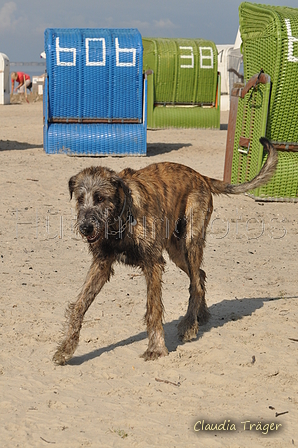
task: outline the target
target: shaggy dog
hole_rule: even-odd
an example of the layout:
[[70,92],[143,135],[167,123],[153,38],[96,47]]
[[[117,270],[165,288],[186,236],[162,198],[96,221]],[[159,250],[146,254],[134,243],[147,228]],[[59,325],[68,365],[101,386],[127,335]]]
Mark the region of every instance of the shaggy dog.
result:
[[236,186],[203,176],[189,167],[174,163],[156,163],[139,170],[125,169],[119,173],[100,166],[87,168],[70,178],[69,183],[70,196],[75,196],[77,211],[76,229],[89,245],[93,258],[84,286],[76,301],[68,306],[67,313],[67,328],[64,339],[58,347],[53,359],[57,364],[63,364],[72,357],[79,342],[79,336],[84,316],[96,296],[113,273],[113,263],[118,262],[141,268],[147,283],[147,299],[145,319],[149,341],[147,351],[142,355],[145,360],[153,360],[169,353],[165,345],[163,326],[162,279],[165,263],[163,251],[167,251],[171,260],[188,275],[190,280],[188,309],[178,326],[178,335],[181,341],[189,341],[197,337],[198,325],[207,322],[209,315],[205,299],[205,273],[201,268],[206,231],[213,209],[212,194],[239,194],[258,187],[268,182],[274,173],[277,165],[277,152],[267,139],[261,137],[260,141],[269,154],[267,159],[259,174],[251,181]]

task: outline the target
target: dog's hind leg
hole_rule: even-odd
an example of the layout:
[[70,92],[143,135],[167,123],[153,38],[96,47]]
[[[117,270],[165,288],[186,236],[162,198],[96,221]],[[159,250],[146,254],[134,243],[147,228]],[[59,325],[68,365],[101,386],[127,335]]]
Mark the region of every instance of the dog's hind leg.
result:
[[178,335],[181,340],[185,342],[196,338],[198,331],[198,320],[202,323],[207,321],[209,314],[205,299],[205,272],[200,268],[203,252],[201,247],[196,247],[195,245],[188,251],[190,285],[189,290],[190,295],[188,307],[186,315],[183,317],[178,326]]
[[[185,251],[185,244],[182,240],[182,244],[181,242],[178,250],[173,246],[168,249],[168,252],[171,259],[177,266],[186,273],[191,281],[191,275],[189,269],[189,265],[185,259],[184,253]],[[201,287],[200,289],[204,292],[202,293],[197,316],[200,325],[207,323],[210,315],[207,306],[205,298],[205,282],[206,276],[205,272],[201,269],[199,269],[200,280],[199,280]],[[190,285],[190,296],[192,293],[192,289]],[[195,266],[195,273],[197,270]]]
[[205,293],[206,289],[205,288],[206,274],[204,270],[200,269],[200,280],[201,288],[203,292],[201,299],[197,316],[198,321],[200,325],[206,324],[208,322],[210,315],[207,305],[205,297]]
[[208,204],[208,196],[206,201],[192,202],[191,207],[192,219],[189,219],[187,231],[188,233],[185,242],[185,256],[188,266],[188,273],[190,280],[189,294],[190,294],[187,312],[178,325],[178,336],[183,341],[189,341],[197,337],[198,329],[198,320],[200,324],[208,322],[209,314],[205,298],[205,284],[206,274],[201,268],[203,257],[203,251],[205,244],[205,237],[206,231],[210,218],[212,210],[212,203],[210,199]]
[[168,355],[168,351],[165,345],[164,336],[164,332],[162,322],[163,313],[162,294],[162,275],[165,263],[164,259],[162,257],[155,263],[146,265],[143,270],[147,284],[147,308],[145,316],[145,321],[147,325],[147,332],[149,341],[147,349],[142,356],[146,360],[153,360],[159,357]]
[[56,352],[53,357],[53,360],[56,364],[63,365],[72,357],[78,345],[80,332],[84,316],[88,309],[103,286],[109,279],[112,272],[112,262],[109,260],[101,263],[97,260],[92,263],[83,288],[76,302],[70,304],[66,310],[67,322],[67,326],[66,335],[64,339],[58,347]]

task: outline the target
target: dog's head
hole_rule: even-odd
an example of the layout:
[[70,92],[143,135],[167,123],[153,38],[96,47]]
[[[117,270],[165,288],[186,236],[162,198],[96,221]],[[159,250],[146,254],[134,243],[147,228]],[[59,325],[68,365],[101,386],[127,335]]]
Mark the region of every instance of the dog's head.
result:
[[87,242],[91,244],[104,237],[107,224],[115,222],[121,213],[126,197],[129,193],[128,189],[121,178],[112,170],[100,166],[87,168],[70,178],[69,185],[70,199],[74,195],[76,200],[77,216],[76,229]]

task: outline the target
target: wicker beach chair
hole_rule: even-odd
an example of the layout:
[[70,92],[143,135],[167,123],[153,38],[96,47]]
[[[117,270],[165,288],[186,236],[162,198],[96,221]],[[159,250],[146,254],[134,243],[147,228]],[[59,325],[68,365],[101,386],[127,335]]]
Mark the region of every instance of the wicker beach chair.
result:
[[147,130],[146,115],[146,106],[147,82],[142,73],[143,53],[141,34],[135,29],[45,29],[45,47],[47,70],[44,99],[44,148],[47,153],[66,153],[76,155],[145,155]]
[[199,39],[143,38],[144,55],[143,60],[143,70],[148,73],[148,89],[147,118],[148,128],[168,128],[172,127],[183,128],[220,128],[220,80],[217,70],[217,48],[213,42]]
[[269,183],[255,191],[251,192],[251,196],[258,200],[289,201],[298,201],[298,106],[297,98],[298,94],[298,9],[283,7],[276,7],[243,2],[239,8],[240,26],[243,48],[244,77],[248,80],[243,89],[233,89],[230,110],[224,179],[233,183],[241,183],[252,178],[258,171],[265,161],[266,157],[258,140],[260,136],[265,135],[271,140],[278,150],[279,159],[276,173]]

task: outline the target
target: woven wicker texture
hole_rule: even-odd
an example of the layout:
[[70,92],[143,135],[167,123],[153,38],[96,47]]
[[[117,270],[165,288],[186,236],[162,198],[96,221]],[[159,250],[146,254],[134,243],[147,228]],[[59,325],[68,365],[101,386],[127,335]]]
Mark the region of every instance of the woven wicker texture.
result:
[[200,128],[211,127],[220,128],[220,116],[219,103],[217,99],[219,86],[217,70],[217,50],[214,42],[198,39],[143,38],[144,53],[143,58],[143,70],[153,70],[153,75],[148,77],[148,127],[153,128],[180,127],[189,127]]
[[[250,89],[243,99],[239,97],[233,154],[231,181],[234,184],[243,183],[250,180],[258,173],[265,162],[267,157],[259,141],[259,137],[266,134],[266,127],[268,112],[268,108],[270,97],[270,83],[265,84],[260,84],[255,88]],[[276,172],[270,181],[265,185],[254,190],[249,193],[254,199],[268,201],[288,201],[297,202],[298,198],[298,152],[278,151],[278,163]],[[241,146],[242,138],[250,140],[250,146]]]
[[[270,95],[270,83],[265,84],[259,84],[256,89],[250,89],[244,98],[239,98],[238,103],[238,108],[233,154],[231,182],[235,184],[243,183],[252,179],[260,170],[263,163],[263,147],[259,141],[260,136],[265,135],[266,131],[267,114]],[[241,138],[249,139],[249,146],[241,146]],[[260,188],[251,193],[257,196],[261,196]]]
[[255,4],[244,2],[239,6],[240,29],[243,45],[244,75],[247,80],[262,69],[271,76],[272,89],[266,136],[273,141],[298,142],[298,104],[297,100],[298,94],[298,9]]
[[101,154],[146,154],[146,106],[146,84],[143,80],[143,51],[141,35],[137,29],[46,29],[45,34],[45,46],[48,78],[44,106],[45,123],[44,130],[45,152],[54,153],[63,152],[88,155]]
[[71,118],[142,119],[142,39],[138,30],[108,29],[46,29],[45,34],[45,46],[47,69],[49,80],[49,118]]
[[[245,96],[244,98],[239,98],[234,142],[231,181],[234,184],[243,183],[250,180],[258,173],[265,162],[267,157],[259,141],[259,137],[266,134],[266,127],[271,84],[269,82],[266,84],[258,84],[257,88],[252,87]],[[298,152],[278,151],[278,163],[276,172],[272,178],[267,184],[252,191],[248,194],[255,199],[267,201],[285,201],[297,202],[298,198]],[[240,146],[244,138],[245,146]],[[247,142],[249,140],[249,149]]]
[[[276,201],[293,202],[298,202],[298,154],[293,152],[287,152],[279,151],[278,156],[278,163],[276,172],[273,178],[268,183],[252,193],[252,195],[255,199]],[[264,164],[267,156],[263,158],[262,166]]]
[[[244,2],[239,6],[240,28],[243,46],[244,75],[247,80],[262,70],[271,77],[271,89],[268,116],[265,112],[267,107],[268,95],[264,93],[262,104],[263,114],[250,114],[247,105],[261,89],[268,90],[268,86],[259,85],[252,95],[248,93],[243,100],[239,98],[232,169],[232,183],[244,182],[255,176],[265,162],[267,157],[258,141],[259,136],[265,135],[273,142],[291,143],[293,147],[298,143],[298,104],[297,100],[298,90],[298,9],[283,7],[275,7]],[[279,151],[277,171],[268,184],[250,193],[253,198],[263,200],[286,201],[298,201],[298,152]],[[238,148],[239,140],[243,133],[248,133],[249,128],[252,133],[252,143],[248,154],[239,154]]]
[[47,138],[48,138],[47,153],[61,153],[81,155],[94,155],[98,154],[107,155],[146,155],[146,135],[142,124],[72,124],[60,124],[54,123],[49,126]]

